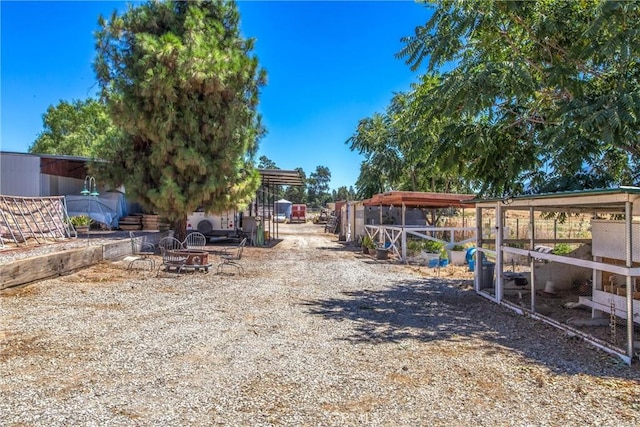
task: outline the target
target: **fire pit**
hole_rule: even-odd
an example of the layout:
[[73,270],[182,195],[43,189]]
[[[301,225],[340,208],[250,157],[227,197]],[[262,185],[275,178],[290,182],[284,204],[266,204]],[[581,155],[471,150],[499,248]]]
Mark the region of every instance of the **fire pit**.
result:
[[179,272],[185,270],[193,270],[198,271],[203,270],[208,273],[211,264],[208,259],[208,252],[190,249],[175,249],[167,251],[166,256],[163,254],[163,265],[165,265],[167,271],[173,268]]
[[191,250],[175,250],[170,252],[177,257],[186,257],[186,261],[185,265],[190,266],[205,266],[209,265],[208,260],[208,252],[203,251]]

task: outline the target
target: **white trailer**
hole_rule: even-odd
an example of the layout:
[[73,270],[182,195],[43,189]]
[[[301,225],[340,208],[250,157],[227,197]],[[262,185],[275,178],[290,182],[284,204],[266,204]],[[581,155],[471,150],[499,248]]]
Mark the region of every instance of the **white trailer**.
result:
[[242,225],[242,213],[232,210],[216,214],[208,214],[202,211],[194,212],[187,217],[187,231],[197,231],[208,237],[234,237],[239,235]]

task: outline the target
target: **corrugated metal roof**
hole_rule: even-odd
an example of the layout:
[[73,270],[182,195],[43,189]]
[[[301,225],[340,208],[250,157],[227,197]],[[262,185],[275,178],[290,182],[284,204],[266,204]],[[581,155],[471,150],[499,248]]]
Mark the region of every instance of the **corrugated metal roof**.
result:
[[99,160],[88,157],[65,155],[42,154],[32,153],[25,153],[5,151],[0,151],[0,153],[5,154],[17,155],[22,156],[37,157],[51,159],[67,160],[82,161],[93,161],[91,160],[100,161]]
[[[76,156],[43,154],[23,153],[0,151],[0,153],[28,157],[37,157],[41,159],[41,173],[59,176],[65,176],[74,178],[83,179],[87,174],[85,167],[87,162],[96,161],[105,161],[102,160]],[[283,185],[300,186],[304,185],[304,181],[297,170],[267,169],[258,169],[261,176],[263,185]]]
[[502,198],[475,199],[467,201],[479,207],[492,207],[499,203],[511,209],[518,209],[535,208],[540,210],[555,211],[573,210],[586,212],[591,211],[603,211],[619,212],[626,201],[636,201],[640,196],[640,187],[621,186],[616,188],[595,189],[524,195]]
[[559,192],[544,193],[528,195],[521,195],[508,197],[494,198],[477,198],[467,201],[471,203],[490,202],[494,202],[508,200],[533,199],[558,198],[575,197],[581,196],[626,193],[640,194],[640,187],[624,186],[614,188],[579,190],[575,190]]
[[296,170],[268,169],[258,169],[262,179],[262,184],[267,186],[270,185],[278,185],[301,186],[305,184],[299,172]]

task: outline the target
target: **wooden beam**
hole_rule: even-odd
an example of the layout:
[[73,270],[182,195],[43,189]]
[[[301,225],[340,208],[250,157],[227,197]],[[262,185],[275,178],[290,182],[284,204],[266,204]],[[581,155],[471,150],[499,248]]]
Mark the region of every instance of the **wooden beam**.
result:
[[102,246],[90,247],[66,251],[19,260],[9,264],[0,265],[0,290],[29,283],[35,281],[67,274],[79,269],[84,268],[102,261],[103,257],[103,250]]

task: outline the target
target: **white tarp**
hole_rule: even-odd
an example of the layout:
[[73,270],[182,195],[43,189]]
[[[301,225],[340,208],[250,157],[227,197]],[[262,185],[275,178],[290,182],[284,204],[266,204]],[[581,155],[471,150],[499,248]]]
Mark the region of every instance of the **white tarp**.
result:
[[83,196],[69,195],[65,196],[68,215],[72,216],[87,215],[95,221],[102,223],[111,228],[117,228],[119,223],[119,219],[127,215],[126,203],[124,194],[117,192],[108,192],[97,196]]

